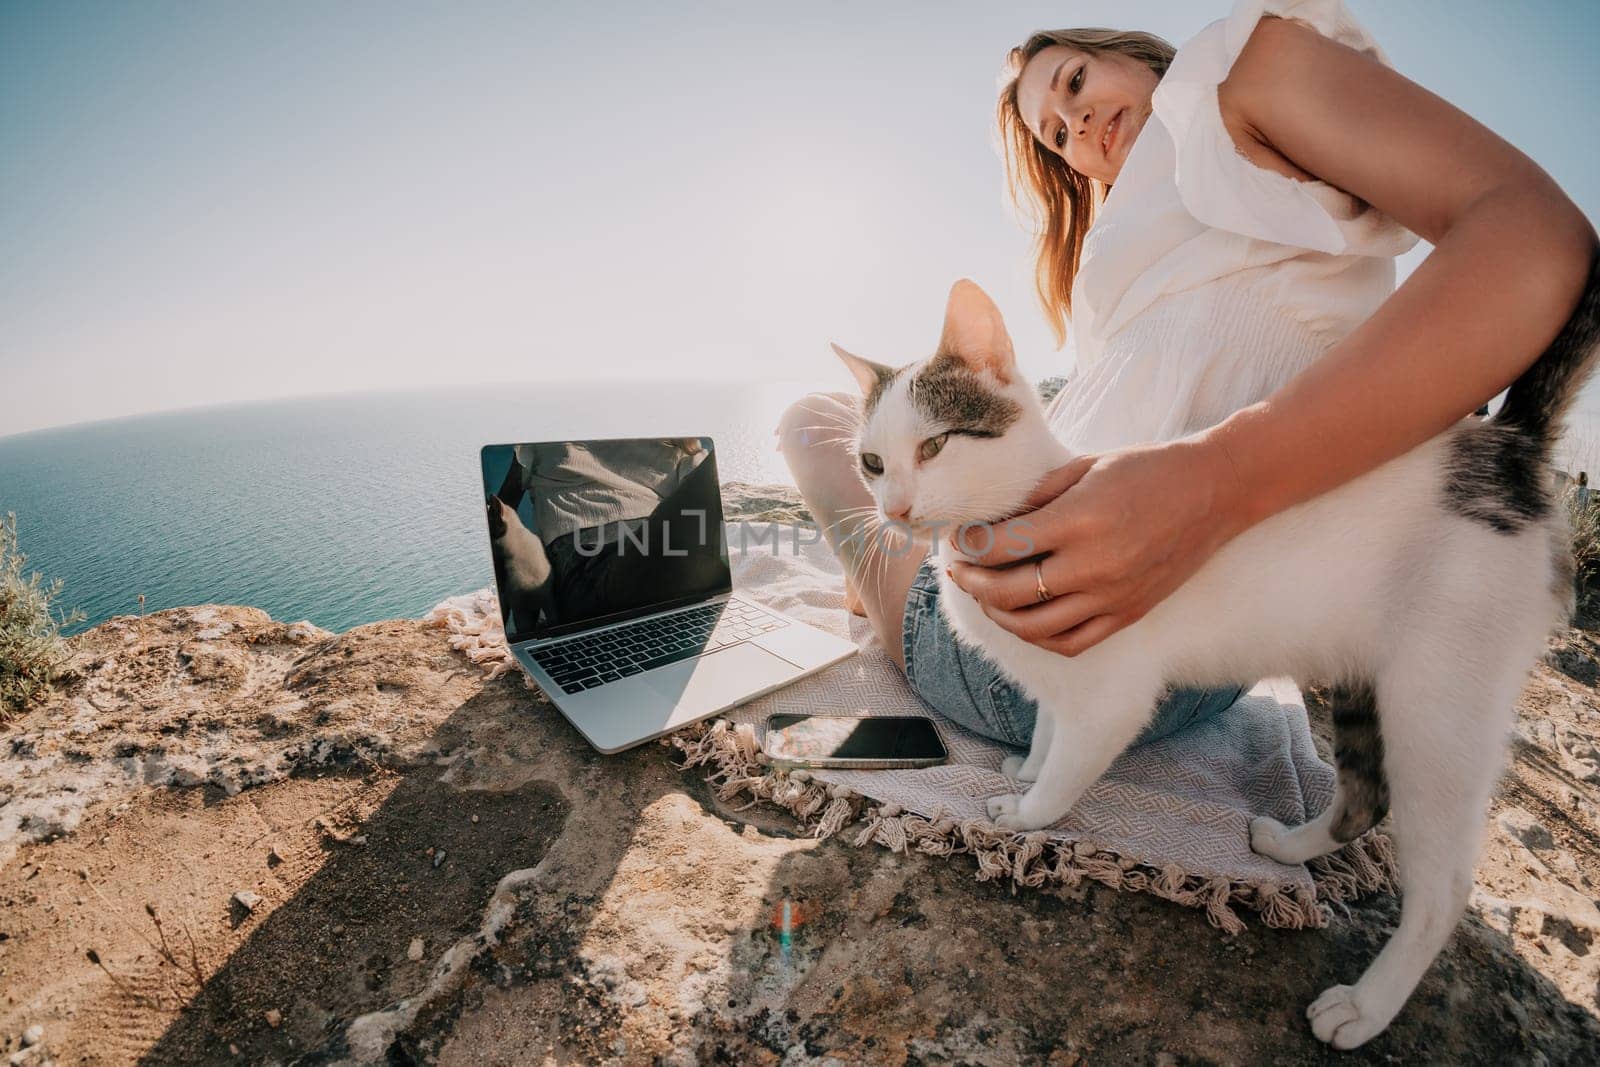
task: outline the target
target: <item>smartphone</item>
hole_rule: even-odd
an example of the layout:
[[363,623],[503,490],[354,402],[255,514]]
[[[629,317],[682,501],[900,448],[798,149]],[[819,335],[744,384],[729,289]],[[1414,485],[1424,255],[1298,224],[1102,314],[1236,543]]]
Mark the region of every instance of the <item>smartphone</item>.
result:
[[764,748],[773,765],[782,768],[807,767],[853,769],[877,769],[933,766],[948,761],[948,753],[934,721],[926,716],[889,716],[867,717],[820,714],[777,714],[767,718]]

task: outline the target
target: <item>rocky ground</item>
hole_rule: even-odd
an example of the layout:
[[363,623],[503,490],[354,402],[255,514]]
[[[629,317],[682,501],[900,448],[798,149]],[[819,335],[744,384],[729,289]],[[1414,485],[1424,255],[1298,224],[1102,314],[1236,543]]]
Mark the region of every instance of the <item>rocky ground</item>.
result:
[[660,744],[601,757],[517,677],[490,680],[420,621],[380,622],[338,636],[239,607],[202,607],[110,621],[78,639],[71,677],[53,701],[0,731],[0,1053],[15,1063],[887,1063],[1596,1062],[1600,1006],[1600,643],[1588,629],[1561,634],[1523,692],[1510,770],[1495,802],[1471,912],[1392,1029],[1356,1053],[1330,1054],[1311,1037],[1302,1010],[1326,985],[1353,979],[1386,939],[1399,913],[1391,897],[1366,899],[1323,931],[1250,930],[1228,939],[1193,910],[1096,886],[1046,893],[975,880],[971,863],[797,837],[792,819],[772,807],[731,810]]

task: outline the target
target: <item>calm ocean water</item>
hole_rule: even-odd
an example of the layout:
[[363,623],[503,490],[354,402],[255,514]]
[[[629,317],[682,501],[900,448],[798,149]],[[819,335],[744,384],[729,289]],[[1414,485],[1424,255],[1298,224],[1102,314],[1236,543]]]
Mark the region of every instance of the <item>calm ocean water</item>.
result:
[[138,610],[137,596],[146,595],[146,611],[199,603],[251,604],[284,621],[306,619],[334,631],[385,618],[415,617],[443,598],[492,583],[477,451],[482,444],[581,437],[709,435],[715,439],[722,481],[791,482],[770,433],[784,407],[807,388],[797,383],[747,385],[628,382],[378,394],[306,399],[133,418],[0,438],[0,513],[14,510],[29,568],[66,581],[61,606],[82,608],[89,625]]

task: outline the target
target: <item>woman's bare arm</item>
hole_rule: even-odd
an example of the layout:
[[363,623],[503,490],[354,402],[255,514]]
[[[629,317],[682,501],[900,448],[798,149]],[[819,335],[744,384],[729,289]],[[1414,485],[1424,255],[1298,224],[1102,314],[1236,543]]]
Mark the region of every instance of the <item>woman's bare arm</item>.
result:
[[1223,447],[1239,476],[1241,528],[1362,474],[1442,431],[1508,386],[1544,350],[1574,309],[1595,256],[1596,238],[1591,225],[1549,177],[1526,156],[1457,109],[1390,69],[1300,24],[1270,17],[1259,24],[1218,94],[1224,121],[1249,156],[1253,145],[1372,204],[1435,245],[1434,251],[1372,317],[1271,397],[1237,413],[1206,435]]

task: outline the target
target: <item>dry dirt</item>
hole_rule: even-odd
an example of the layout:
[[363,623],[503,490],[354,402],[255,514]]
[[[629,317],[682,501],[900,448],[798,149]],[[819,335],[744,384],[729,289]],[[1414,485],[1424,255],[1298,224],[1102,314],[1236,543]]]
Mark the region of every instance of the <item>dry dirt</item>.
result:
[[435,630],[411,620],[374,624],[340,635],[273,622],[254,608],[210,607],[113,620],[79,639],[73,673],[58,697],[0,732],[0,1051],[15,1063],[684,1063],[1594,1063],[1600,1044],[1600,810],[1600,646],[1589,631],[1567,631],[1525,689],[1511,768],[1493,810],[1472,910],[1393,1028],[1356,1053],[1331,1054],[1313,1039],[1301,1013],[1324,986],[1356,977],[1398,918],[1393,898],[1368,898],[1324,930],[1217,933],[1197,911],[1096,886],[1046,893],[975,880],[972,863],[799,838],[788,815],[768,807],[730,811],[660,744],[602,757],[515,677],[489,682]]

